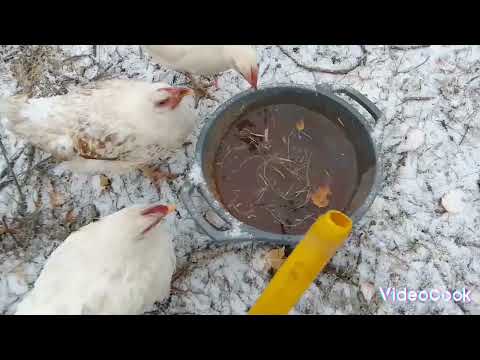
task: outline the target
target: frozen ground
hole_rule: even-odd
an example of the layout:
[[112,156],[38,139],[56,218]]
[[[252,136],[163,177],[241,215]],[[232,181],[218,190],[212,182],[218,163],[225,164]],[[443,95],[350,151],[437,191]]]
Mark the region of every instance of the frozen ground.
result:
[[[379,125],[378,139],[383,145],[384,179],[381,191],[374,204],[345,247],[341,249],[298,304],[294,312],[304,314],[446,314],[480,313],[480,241],[477,231],[480,225],[479,209],[480,191],[479,111],[480,93],[480,46],[284,46],[258,46],[261,71],[260,84],[287,82],[311,85],[322,82],[351,86],[368,96],[386,115],[385,122]],[[100,191],[99,178],[57,173],[46,155],[9,136],[0,128],[1,139],[15,175],[14,179],[1,153],[0,169],[0,313],[9,314],[15,310],[16,304],[33,284],[46,258],[73,230],[99,216],[106,215],[132,203],[158,200],[173,201],[179,205],[179,215],[170,222],[175,236],[180,272],[174,283],[174,291],[169,301],[156,306],[155,314],[243,314],[259,295],[271,276],[264,268],[264,255],[270,246],[247,243],[240,246],[211,246],[206,237],[197,231],[178,199],[178,191],[190,169],[199,124],[190,145],[172,160],[171,169],[185,175],[173,182],[164,184],[159,192],[139,174],[112,178],[112,191]],[[0,97],[24,91],[34,97],[65,93],[69,85],[86,83],[106,74],[116,77],[166,81],[173,84],[185,81],[180,74],[152,65],[138,50],[137,46],[103,46],[94,54],[91,46],[0,46]],[[470,289],[473,303],[435,302],[399,302],[383,301],[378,287],[421,289]],[[228,72],[219,79],[220,90],[214,95],[222,101],[245,89],[247,84],[236,74]],[[201,103],[197,113],[203,118],[219,105],[209,100]],[[341,69],[331,75],[327,69]]]

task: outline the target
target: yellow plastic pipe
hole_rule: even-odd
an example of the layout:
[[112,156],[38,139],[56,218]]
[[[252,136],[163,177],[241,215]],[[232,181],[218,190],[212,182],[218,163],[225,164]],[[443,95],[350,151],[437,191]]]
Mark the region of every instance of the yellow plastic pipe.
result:
[[352,227],[352,222],[350,218],[341,212],[331,210],[319,217],[283,264],[278,270],[256,303],[249,311],[248,315],[287,315],[296,304],[318,275],[350,235]]

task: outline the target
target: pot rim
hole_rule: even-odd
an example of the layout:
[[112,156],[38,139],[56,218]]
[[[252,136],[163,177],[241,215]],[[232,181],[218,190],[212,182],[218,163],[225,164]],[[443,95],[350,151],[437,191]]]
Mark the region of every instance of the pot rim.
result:
[[[250,89],[239,93],[235,95],[223,103],[212,113],[207,117],[198,138],[195,151],[195,160],[199,166],[202,180],[201,184],[197,185],[201,191],[203,197],[215,213],[229,223],[235,222],[240,224],[240,231],[245,234],[237,239],[251,240],[253,238],[270,242],[277,242],[283,244],[297,244],[303,237],[303,235],[292,235],[272,233],[257,228],[247,224],[234,217],[215,197],[206,182],[206,178],[203,169],[203,152],[207,140],[207,136],[223,113],[233,104],[238,102],[245,97],[250,95],[254,92],[259,92],[282,88],[287,89],[297,89],[320,94],[330,99],[350,112],[361,124],[365,129],[369,137],[369,145],[372,149],[376,163],[374,177],[372,185],[367,196],[360,207],[358,208],[349,216],[352,220],[353,224],[358,226],[358,223],[370,208],[378,193],[381,181],[383,164],[380,156],[380,148],[379,143],[374,140],[372,136],[373,129],[369,124],[366,118],[362,115],[353,106],[337,95],[339,91],[334,89],[328,85],[320,85],[315,88],[297,84],[280,83],[263,86],[257,90]],[[383,115],[378,108],[361,94],[352,89],[344,87],[339,89],[355,92],[357,96],[362,97],[369,102],[370,108],[373,106],[376,113],[381,115],[375,121],[377,122]],[[373,117],[372,109],[367,109]],[[366,109],[366,106],[357,101],[362,106]],[[229,237],[233,240],[236,236]]]

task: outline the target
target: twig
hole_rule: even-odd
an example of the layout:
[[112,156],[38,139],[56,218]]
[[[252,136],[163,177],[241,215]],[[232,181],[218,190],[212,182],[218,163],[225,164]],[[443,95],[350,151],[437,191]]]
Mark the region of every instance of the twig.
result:
[[[246,159],[240,164],[239,169],[239,170],[245,166],[246,163],[251,160],[255,158],[262,158],[262,156],[258,155],[254,155]],[[238,170],[236,171],[237,173],[238,171]]]
[[296,227],[302,224],[307,220],[313,217],[314,215],[315,214],[311,214],[307,216],[294,224],[290,225],[285,224],[286,227]]
[[292,134],[292,132],[290,132],[287,138],[287,159],[290,160],[290,137]]
[[18,247],[20,244],[15,236],[13,231],[9,228],[5,219],[5,216],[2,216],[2,222],[5,228],[6,233],[8,233],[12,238]]
[[[10,164],[13,164],[24,152],[26,148],[27,147],[24,147],[14,155],[10,160]],[[1,180],[4,176],[5,177],[9,170],[9,168],[7,165],[2,171],[0,174],[0,178]]]
[[430,58],[430,56],[427,56],[423,62],[418,65],[408,68],[404,70],[398,70],[397,73],[407,73],[411,71],[419,68],[425,64]]
[[255,204],[258,204],[259,202],[263,197],[265,193],[268,188],[269,187],[267,187],[263,188],[260,192],[260,194],[255,202]]
[[278,169],[276,167],[272,166],[273,170],[275,170],[279,175],[280,173],[280,176],[284,179],[286,178],[284,174]]
[[467,134],[471,127],[470,125],[466,125],[465,131],[458,145],[461,146]]
[[70,63],[80,59],[87,58],[91,59],[93,63],[95,63],[95,59],[93,58],[91,54],[80,54],[78,55],[74,55],[70,57],[66,58],[61,61],[64,63]]
[[270,64],[267,64],[267,65],[261,75],[262,78],[268,70],[270,66]]
[[1,139],[0,142],[0,148],[5,159],[8,168],[15,185],[16,186],[19,193],[20,198],[19,211],[20,215],[23,215],[26,209],[26,199],[21,188],[17,178],[14,172],[11,162],[9,161],[7,152]]
[[[49,156],[49,157],[43,160],[42,160],[30,168],[30,172],[39,168],[53,159],[55,158],[53,156]],[[10,179],[0,183],[0,191],[5,187],[12,183],[14,181]],[[24,171],[23,171],[18,174],[18,176],[19,176],[29,175],[26,173],[28,173],[28,169]],[[28,180],[28,176],[27,176],[25,180],[23,182],[23,186]]]
[[26,153],[27,167],[25,171],[26,177],[25,175],[25,179],[23,185],[27,182],[30,177],[30,175],[33,170],[33,163],[35,155],[35,147],[34,147],[31,145],[27,145],[28,147],[28,152]]
[[428,101],[433,100],[436,98],[434,97],[406,97],[402,100],[401,104],[406,103],[404,102],[415,101]]
[[358,57],[356,63],[351,66],[347,68],[339,69],[330,69],[316,66],[312,66],[304,64],[300,62],[296,59],[286,50],[281,46],[277,45],[281,52],[289,58],[298,66],[308,71],[315,72],[327,73],[332,74],[338,74],[343,75],[347,74],[363,64],[366,57],[366,53],[362,50],[362,56]]
[[362,51],[363,56],[362,65],[365,66],[367,61],[367,56],[369,53],[369,51],[367,50],[365,45],[360,45],[360,47]]
[[393,50],[405,51],[417,49],[423,48],[427,48],[431,46],[429,45],[421,45],[403,46],[399,46],[393,45],[389,48]]
[[480,78],[480,75],[476,75],[478,76],[475,76],[466,82],[466,85],[470,84],[470,83],[478,78]]

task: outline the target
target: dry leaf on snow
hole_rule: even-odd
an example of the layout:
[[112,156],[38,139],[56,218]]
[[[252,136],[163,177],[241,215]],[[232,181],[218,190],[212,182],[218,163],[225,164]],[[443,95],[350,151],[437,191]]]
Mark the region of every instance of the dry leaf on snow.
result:
[[276,272],[286,260],[285,251],[285,247],[281,247],[283,248],[273,249],[271,250],[266,253],[265,258],[268,268],[268,269],[272,269]]
[[65,220],[69,224],[73,223],[76,219],[76,216],[74,212],[74,209],[71,209],[71,210],[67,212]]
[[49,194],[51,205],[56,208],[61,207],[65,202],[65,200],[62,194],[52,190]]
[[321,185],[317,190],[311,197],[311,201],[318,207],[321,208],[327,207],[329,204],[329,196],[332,194],[329,186],[327,185]]
[[110,189],[111,185],[111,181],[108,177],[104,175],[100,175],[100,185],[102,189],[102,190],[106,190]]
[[8,233],[9,234],[15,234],[18,232],[13,229],[9,227],[8,229],[4,226],[0,225],[0,236]]

